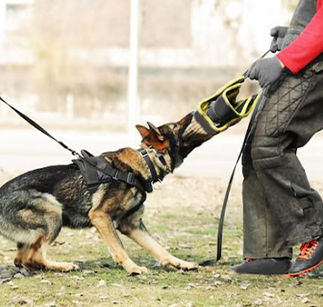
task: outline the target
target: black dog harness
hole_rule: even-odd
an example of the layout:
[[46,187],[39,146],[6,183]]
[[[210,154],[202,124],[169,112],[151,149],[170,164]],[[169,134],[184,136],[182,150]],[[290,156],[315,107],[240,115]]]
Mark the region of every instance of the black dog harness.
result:
[[[151,178],[148,182],[144,182],[137,177],[133,172],[124,172],[116,168],[109,163],[102,155],[98,156],[94,156],[86,150],[81,150],[81,158],[72,160],[79,168],[89,190],[92,194],[96,192],[100,184],[105,183],[111,182],[112,180],[121,181],[139,189],[144,193],[148,192],[149,193],[153,191],[153,183],[162,181],[157,174],[157,173],[153,163],[150,158],[145,148],[139,148],[138,151],[145,161],[149,169],[151,174]],[[155,151],[155,153],[163,165],[166,166],[166,162],[164,158],[162,153]]]
[[[154,183],[159,182],[161,182],[164,176],[163,175],[159,177],[157,174],[155,167],[149,156],[147,151],[143,148],[139,148],[138,151],[142,157],[145,161],[150,171],[151,175],[151,187]],[[167,168],[167,166],[163,153],[156,151],[151,145],[150,147],[154,152],[157,157],[165,168]]]

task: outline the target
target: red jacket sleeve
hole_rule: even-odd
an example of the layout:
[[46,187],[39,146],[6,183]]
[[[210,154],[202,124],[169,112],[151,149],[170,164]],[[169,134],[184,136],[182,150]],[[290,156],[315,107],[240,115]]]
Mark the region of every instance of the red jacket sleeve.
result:
[[316,13],[310,22],[305,28],[299,36],[287,47],[277,54],[278,59],[293,73],[295,74],[298,72],[313,60],[321,53],[323,52],[323,0],[318,0],[318,9]]

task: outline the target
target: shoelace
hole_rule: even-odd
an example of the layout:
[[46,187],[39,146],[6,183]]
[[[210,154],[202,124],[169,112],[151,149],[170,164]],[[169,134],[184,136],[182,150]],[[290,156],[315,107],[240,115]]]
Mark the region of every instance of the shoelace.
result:
[[300,248],[300,252],[298,256],[299,258],[306,259],[310,258],[313,253],[315,249],[318,244],[318,241],[316,240],[312,240],[314,241],[307,242],[302,244]]

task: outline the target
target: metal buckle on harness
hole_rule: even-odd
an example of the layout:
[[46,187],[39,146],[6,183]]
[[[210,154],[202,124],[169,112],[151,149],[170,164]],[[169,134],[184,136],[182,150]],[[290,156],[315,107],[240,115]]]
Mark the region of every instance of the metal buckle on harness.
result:
[[117,178],[119,172],[116,168],[115,174],[111,177],[113,178],[111,179],[118,180],[118,176]]
[[143,158],[147,156],[148,154],[148,152],[144,149],[142,147],[142,151],[140,148],[139,152],[140,154]]
[[127,175],[127,183],[131,185],[133,185],[135,181],[135,175],[133,173],[129,172]]

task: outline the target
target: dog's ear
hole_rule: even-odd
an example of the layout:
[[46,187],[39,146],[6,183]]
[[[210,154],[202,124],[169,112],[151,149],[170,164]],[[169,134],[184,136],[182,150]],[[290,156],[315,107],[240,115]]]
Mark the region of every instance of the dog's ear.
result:
[[155,137],[160,141],[164,141],[165,138],[164,137],[156,126],[149,122],[147,122],[148,126],[149,126],[150,130]]
[[140,125],[136,125],[136,128],[139,132],[143,139],[150,135],[151,136],[150,139],[155,139],[162,142],[165,138],[161,134],[157,127],[156,127],[152,124],[149,121],[148,123],[150,129],[149,129],[144,126]]
[[143,138],[147,137],[150,133],[150,130],[144,126],[140,125],[137,125],[135,126],[136,128],[139,132],[142,137]]
[[161,135],[160,131],[158,129],[155,125],[150,122],[147,122],[149,128],[157,134],[157,135]]
[[191,123],[193,116],[193,112],[192,112],[188,114],[179,121],[176,123],[179,124],[180,126],[184,126],[189,124],[190,123]]
[[158,129],[157,127],[150,123],[148,123],[150,129],[149,129],[144,126],[140,125],[136,125],[137,130],[138,130],[142,137],[145,144],[154,147],[157,151],[162,151],[168,146],[168,142]]

